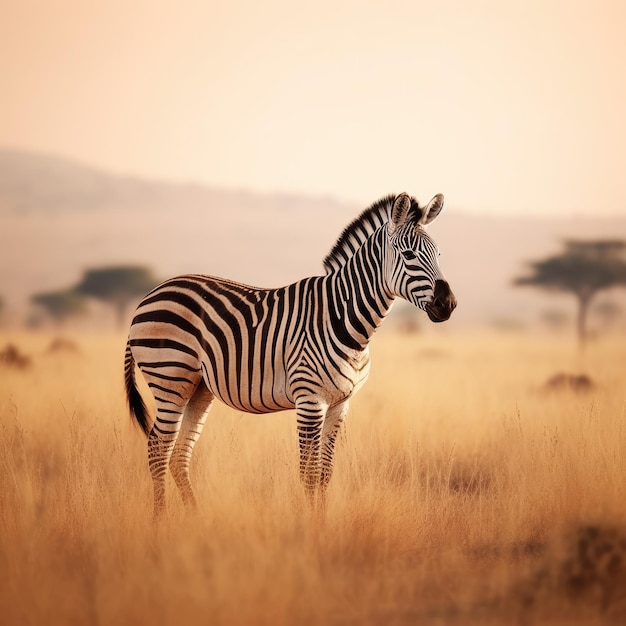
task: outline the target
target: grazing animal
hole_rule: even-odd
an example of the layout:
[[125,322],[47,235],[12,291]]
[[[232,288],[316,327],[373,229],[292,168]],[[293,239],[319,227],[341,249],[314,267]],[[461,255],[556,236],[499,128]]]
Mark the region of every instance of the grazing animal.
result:
[[[130,328],[125,357],[125,382],[130,411],[148,437],[148,460],[154,488],[154,514],[160,518],[165,508],[165,479],[168,465],[185,504],[196,505],[188,470],[193,450],[215,397],[241,412],[264,413],[296,408],[301,477],[306,491],[314,501],[322,500],[332,472],[335,440],[348,409],[349,400],[366,381],[369,371],[369,341],[399,296],[425,311],[434,323],[448,320],[457,302],[438,266],[438,248],[424,228],[442,212],[444,197],[437,194],[424,208],[406,194],[382,198],[347,226],[324,261],[325,275],[306,278],[279,289],[262,289],[207,275],[185,275],[172,278],[154,289],[140,302]],[[152,427],[135,380],[135,364],[141,371],[156,402],[156,416]]]

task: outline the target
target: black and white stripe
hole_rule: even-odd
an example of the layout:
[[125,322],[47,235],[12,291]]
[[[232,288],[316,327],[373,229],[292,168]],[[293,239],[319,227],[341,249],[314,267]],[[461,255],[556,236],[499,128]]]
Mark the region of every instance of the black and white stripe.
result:
[[[160,515],[164,509],[166,472],[169,465],[185,503],[196,504],[188,473],[190,460],[212,402],[216,397],[235,409],[251,413],[265,413],[296,408],[302,480],[309,494],[323,493],[332,473],[334,442],[347,411],[349,399],[366,380],[369,370],[368,343],[398,295],[425,310],[433,321],[448,319],[456,302],[438,267],[438,248],[423,228],[441,212],[443,196],[436,196],[424,209],[406,194],[384,198],[365,211],[345,229],[324,262],[326,275],[310,277],[279,289],[261,289],[206,275],[185,275],[168,280],[149,293],[140,304],[131,325],[125,359],[126,388],[131,411],[148,437],[149,465],[154,485],[155,515]],[[152,428],[135,382],[135,365],[140,369],[154,397],[157,412]]]

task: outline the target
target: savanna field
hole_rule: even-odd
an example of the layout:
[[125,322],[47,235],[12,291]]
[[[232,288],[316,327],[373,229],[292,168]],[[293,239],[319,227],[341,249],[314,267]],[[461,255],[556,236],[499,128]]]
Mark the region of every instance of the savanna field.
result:
[[[436,330],[436,335],[382,333],[372,341],[372,375],[352,403],[346,427],[338,443],[326,519],[321,520],[310,514],[298,478],[297,439],[293,412],[251,417],[215,403],[193,458],[192,474],[200,507],[199,514],[185,513],[170,479],[167,519],[156,527],[151,520],[152,490],[147,464],[145,438],[128,417],[122,385],[124,335],[70,335],[74,345],[51,351],[52,333],[0,335],[0,348],[11,342],[33,361],[28,368],[0,364],[0,622],[3,626],[52,624],[381,625],[446,624],[626,624],[626,339],[620,336],[592,342],[583,360],[576,355],[573,337],[462,334]],[[595,385],[590,389],[544,388],[546,381],[558,372],[587,373]]]

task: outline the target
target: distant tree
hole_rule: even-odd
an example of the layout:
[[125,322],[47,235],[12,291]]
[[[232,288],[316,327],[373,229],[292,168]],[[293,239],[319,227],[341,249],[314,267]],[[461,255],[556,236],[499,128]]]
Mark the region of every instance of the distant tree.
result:
[[141,266],[113,266],[85,271],[82,281],[76,287],[77,292],[102,300],[113,305],[116,313],[118,326],[122,328],[126,312],[130,304],[156,286],[158,281],[153,275],[151,269]]
[[596,241],[565,241],[563,253],[542,260],[530,262],[530,274],[514,279],[514,285],[536,287],[550,291],[559,291],[573,294],[578,299],[577,331],[580,347],[584,348],[587,338],[587,316],[591,302],[598,292],[612,287],[626,285],[626,241],[618,240],[600,240]]
[[31,301],[45,311],[45,312],[56,324],[62,325],[68,318],[86,313],[87,305],[85,296],[71,289],[58,291],[35,294],[31,297]]

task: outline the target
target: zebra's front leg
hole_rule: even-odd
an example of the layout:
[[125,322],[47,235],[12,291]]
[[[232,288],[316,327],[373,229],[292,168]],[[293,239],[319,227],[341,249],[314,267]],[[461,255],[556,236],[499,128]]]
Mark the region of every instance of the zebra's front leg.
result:
[[336,439],[347,414],[349,404],[348,400],[346,400],[328,409],[325,417],[322,434],[321,455],[321,469],[320,484],[322,496],[325,498],[325,494],[332,475],[334,462],[334,451]]
[[316,498],[316,494],[321,483],[321,440],[322,430],[328,406],[324,401],[314,397],[307,397],[297,400],[296,405],[300,460],[300,476],[309,500],[313,504]]

